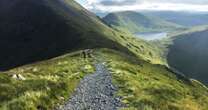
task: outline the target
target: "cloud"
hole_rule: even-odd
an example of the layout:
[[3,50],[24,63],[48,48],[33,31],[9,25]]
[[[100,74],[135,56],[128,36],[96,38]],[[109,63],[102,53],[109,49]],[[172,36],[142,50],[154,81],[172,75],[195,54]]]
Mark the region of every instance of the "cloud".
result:
[[99,3],[105,6],[113,6],[118,5],[116,6],[130,5],[134,4],[138,2],[137,0],[121,0],[123,1],[117,0],[118,1],[115,0],[113,1],[102,1]]
[[152,2],[156,1],[154,2],[165,3],[172,3],[185,4],[199,5],[208,5],[208,0],[147,0],[148,1],[152,1]]
[[149,10],[160,10],[179,11],[207,11],[208,13],[208,0],[85,0],[86,2],[87,3],[83,6],[95,12],[106,12],[123,11],[130,11]]
[[207,4],[208,6],[208,0],[104,0],[99,3],[103,5],[108,5],[109,7],[109,5],[113,6],[118,5],[131,5],[137,3],[135,4],[142,3],[148,3],[146,2],[151,3],[173,3],[184,4],[188,4],[203,5]]

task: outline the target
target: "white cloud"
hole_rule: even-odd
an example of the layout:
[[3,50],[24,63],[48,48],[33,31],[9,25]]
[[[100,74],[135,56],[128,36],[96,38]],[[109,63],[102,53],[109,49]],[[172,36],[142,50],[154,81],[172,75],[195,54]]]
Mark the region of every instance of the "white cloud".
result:
[[86,0],[87,2],[83,6],[88,9],[94,11],[105,12],[124,11],[131,11],[148,10],[161,10],[180,11],[208,11],[208,0],[167,0],[169,1],[165,0]]

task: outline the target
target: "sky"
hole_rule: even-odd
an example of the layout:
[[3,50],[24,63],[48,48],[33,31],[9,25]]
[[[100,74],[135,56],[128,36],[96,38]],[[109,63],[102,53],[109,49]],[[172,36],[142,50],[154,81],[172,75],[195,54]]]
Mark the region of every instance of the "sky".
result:
[[78,2],[83,6],[88,9],[94,12],[106,12],[125,11],[135,11],[146,10],[165,11],[188,11],[193,12],[191,11],[202,12],[208,12],[208,0],[75,0]]

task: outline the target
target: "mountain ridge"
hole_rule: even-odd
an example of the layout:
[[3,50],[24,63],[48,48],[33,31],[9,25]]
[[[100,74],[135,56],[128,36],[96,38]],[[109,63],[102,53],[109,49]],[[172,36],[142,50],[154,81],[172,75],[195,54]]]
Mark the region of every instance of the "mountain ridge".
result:
[[[161,50],[151,42],[147,42],[141,39],[136,38],[130,34],[111,28],[103,23],[92,13],[83,8],[73,0],[1,0],[0,5],[10,3],[15,3],[8,7],[0,7],[0,48],[1,52],[0,57],[1,68],[7,67],[6,71],[0,73],[0,109],[7,110],[48,110],[55,109],[66,102],[72,97],[79,84],[83,81],[85,76],[95,73],[97,62],[104,62],[105,65],[112,77],[112,84],[118,88],[115,94],[125,106],[124,109],[139,109],[143,110],[148,109],[152,110],[156,109],[165,110],[171,109],[176,110],[206,110],[208,107],[208,92],[206,87],[197,81],[189,79],[178,74],[165,65],[162,55],[163,51]],[[111,97],[115,95],[109,94]],[[104,78],[102,76],[97,78]],[[96,100],[94,100],[96,105]]]
[[[2,36],[0,38],[0,50],[4,52],[0,56],[0,60],[2,64],[2,69],[6,69],[12,67],[35,61],[49,58],[57,56],[74,50],[98,47],[106,47],[119,49],[123,48],[124,51],[129,51],[120,45],[121,44],[116,43],[114,37],[110,37],[106,36],[103,32],[112,30],[106,26],[93,14],[80,6],[80,5],[73,1],[65,0],[55,0],[51,1],[47,0],[38,0],[40,1],[32,0],[17,0],[12,2],[10,1],[2,0],[0,4],[2,5],[11,3],[10,7],[1,7],[0,9],[5,13],[1,13],[1,18],[0,32]],[[105,43],[109,43],[108,45]],[[79,11],[79,13],[76,12]]]
[[178,28],[182,26],[169,22],[168,22],[159,18],[155,16],[146,15],[138,12],[130,11],[124,11],[122,12],[118,12],[110,13],[103,18],[103,19],[107,24],[112,26],[113,27],[123,30],[127,30],[131,32],[131,33],[149,31],[168,31],[170,29]]
[[180,12],[174,11],[148,11],[144,12],[141,12],[148,15],[151,15],[159,17],[167,21],[175,23],[186,27],[190,27],[203,25],[208,24],[207,20],[208,18],[208,13],[206,12],[185,12],[181,11],[183,12],[178,11]]

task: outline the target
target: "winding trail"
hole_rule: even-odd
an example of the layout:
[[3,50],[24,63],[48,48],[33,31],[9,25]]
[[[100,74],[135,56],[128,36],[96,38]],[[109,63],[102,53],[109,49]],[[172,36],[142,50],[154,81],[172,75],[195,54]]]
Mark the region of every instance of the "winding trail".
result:
[[120,101],[120,97],[116,97],[115,94],[117,90],[115,86],[112,83],[112,78],[110,73],[106,68],[104,64],[100,63],[99,63],[95,65],[96,69],[96,73],[85,76],[76,89],[74,95],[70,98],[68,102],[67,102],[58,110],[116,110],[121,107],[122,107],[122,105]]

